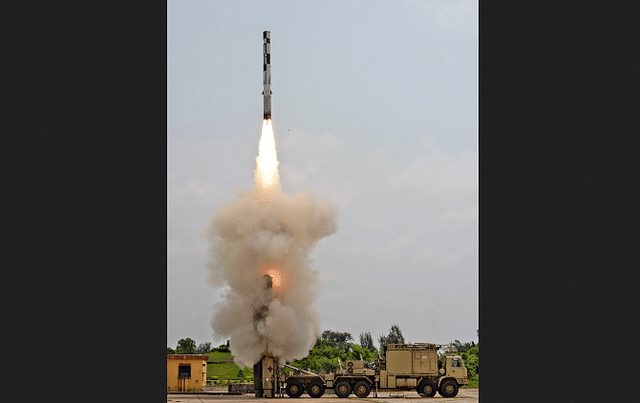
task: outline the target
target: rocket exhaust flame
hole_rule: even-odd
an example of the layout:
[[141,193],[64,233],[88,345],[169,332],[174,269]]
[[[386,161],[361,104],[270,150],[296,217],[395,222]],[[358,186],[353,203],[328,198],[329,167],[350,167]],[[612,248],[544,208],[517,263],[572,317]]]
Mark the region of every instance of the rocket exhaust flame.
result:
[[278,169],[279,162],[278,161],[272,124],[270,118],[263,121],[262,133],[259,145],[259,152],[256,160],[257,166],[255,176],[255,180],[256,186],[264,191],[271,192],[278,192],[280,188]]
[[259,265],[259,274],[269,275],[271,283],[271,287],[275,289],[277,288],[284,287],[284,273],[283,263],[269,260],[264,262]]
[[272,278],[272,288],[278,288],[282,286],[283,284],[283,278],[282,274],[279,270],[275,269],[270,269],[272,270],[267,270],[266,273],[268,275]]

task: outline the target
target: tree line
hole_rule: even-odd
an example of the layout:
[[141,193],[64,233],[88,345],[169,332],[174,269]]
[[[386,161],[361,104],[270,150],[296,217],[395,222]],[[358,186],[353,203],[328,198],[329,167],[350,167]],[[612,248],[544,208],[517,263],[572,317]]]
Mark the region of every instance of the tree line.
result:
[[379,348],[375,347],[371,333],[369,331],[359,334],[359,344],[356,344],[352,335],[347,332],[337,332],[329,330],[325,330],[312,349],[307,357],[303,359],[293,361],[290,365],[316,372],[333,372],[341,368],[344,362],[350,360],[363,360],[367,362],[377,361],[385,356],[387,345],[392,344],[404,344],[405,340],[398,325],[394,324],[387,335],[383,334],[378,337]]
[[229,351],[229,341],[225,344],[218,346],[220,347],[214,348],[212,347],[212,343],[208,342],[201,343],[196,348],[196,343],[193,339],[189,338],[179,340],[175,349],[170,348],[172,347],[167,347],[167,354],[205,354],[215,350],[220,351]]
[[[324,340],[331,346],[346,354],[349,350],[353,351],[353,346],[358,346],[351,342],[355,341],[349,332],[335,332],[327,329],[318,340]],[[179,339],[175,350],[167,346],[167,354],[205,354],[214,350],[210,342],[201,343],[196,348],[196,343],[192,338]],[[380,351],[384,353],[387,345],[396,343],[400,344],[405,343],[404,339],[398,325],[393,325],[390,330],[389,335],[384,335],[384,333],[378,337],[378,342],[380,346]],[[370,332],[360,333],[359,339],[360,343],[359,347],[366,349],[371,353],[375,353],[378,351],[374,345],[372,337]],[[229,347],[229,340],[225,345],[221,345],[219,348]],[[361,349],[358,349],[358,354],[362,354]]]

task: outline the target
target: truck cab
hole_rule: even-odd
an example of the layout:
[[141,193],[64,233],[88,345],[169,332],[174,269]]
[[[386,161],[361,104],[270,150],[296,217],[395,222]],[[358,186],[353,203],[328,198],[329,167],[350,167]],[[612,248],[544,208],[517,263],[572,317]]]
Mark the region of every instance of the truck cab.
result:
[[460,384],[468,383],[468,379],[467,370],[460,356],[453,355],[449,356],[446,356],[445,362],[445,366],[446,374],[451,377],[456,378]]
[[458,394],[458,386],[467,385],[469,382],[467,368],[465,367],[461,356],[448,354],[445,357],[443,368],[439,369],[442,376],[439,381],[438,390],[443,397],[452,397]]

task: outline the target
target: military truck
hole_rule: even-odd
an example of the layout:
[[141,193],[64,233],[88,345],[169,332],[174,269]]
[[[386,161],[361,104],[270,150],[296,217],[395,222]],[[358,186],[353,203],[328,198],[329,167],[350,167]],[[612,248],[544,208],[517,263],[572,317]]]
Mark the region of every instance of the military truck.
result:
[[391,344],[387,346],[386,360],[366,363],[361,360],[346,361],[346,368],[327,374],[317,374],[284,365],[297,370],[302,374],[288,374],[280,373],[280,383],[286,383],[285,393],[292,398],[300,397],[306,391],[311,397],[318,398],[322,396],[326,389],[333,389],[338,398],[346,398],[353,392],[358,398],[366,398],[372,391],[387,390],[416,390],[421,397],[433,397],[437,391],[442,397],[453,397],[457,395],[460,386],[468,384],[469,380],[466,368],[460,356],[452,354],[445,354],[443,363],[439,363],[437,351],[442,346],[428,343],[417,343],[413,344]]

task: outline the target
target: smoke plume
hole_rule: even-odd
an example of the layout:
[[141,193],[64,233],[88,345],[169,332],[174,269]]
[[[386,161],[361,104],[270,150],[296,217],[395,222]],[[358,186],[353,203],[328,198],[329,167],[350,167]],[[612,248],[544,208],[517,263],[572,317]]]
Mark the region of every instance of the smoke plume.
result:
[[[216,305],[211,324],[216,336],[230,339],[230,349],[237,362],[250,367],[261,359],[262,354],[268,351],[281,360],[288,361],[305,357],[322,332],[313,304],[320,285],[317,271],[311,269],[309,254],[319,240],[337,231],[337,208],[330,201],[315,197],[309,190],[292,195],[281,192],[274,138],[270,120],[265,120],[259,147],[254,189],[236,191],[235,200],[219,208],[212,216],[203,234],[210,243],[207,281],[215,288],[228,286],[221,302]],[[272,287],[266,285],[270,280]]]

